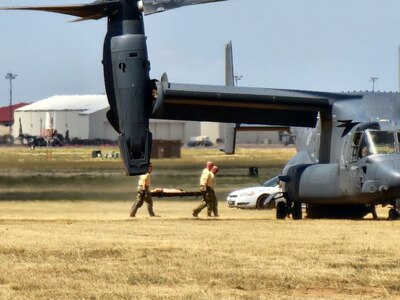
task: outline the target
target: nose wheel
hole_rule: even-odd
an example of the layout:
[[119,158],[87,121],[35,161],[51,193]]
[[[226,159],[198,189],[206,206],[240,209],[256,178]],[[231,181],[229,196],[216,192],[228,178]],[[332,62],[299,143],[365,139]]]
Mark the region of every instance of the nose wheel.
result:
[[285,219],[287,215],[288,211],[288,209],[286,203],[284,201],[280,201],[277,203],[276,218],[279,219]]
[[393,206],[389,211],[388,216],[388,220],[398,220],[400,217],[400,199],[398,198],[390,204],[394,205]]
[[388,219],[391,220],[398,220],[399,218],[399,212],[396,208],[392,208],[389,210]]
[[293,202],[289,200],[287,196],[285,197],[286,201],[279,201],[276,206],[277,210],[276,211],[276,215],[277,219],[284,219],[290,215],[292,215],[293,220],[298,220],[302,219],[302,206],[300,202]]

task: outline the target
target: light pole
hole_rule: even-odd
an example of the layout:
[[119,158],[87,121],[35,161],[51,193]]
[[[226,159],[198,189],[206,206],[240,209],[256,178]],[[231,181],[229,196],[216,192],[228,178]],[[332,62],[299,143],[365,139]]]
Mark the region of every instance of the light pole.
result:
[[372,83],[372,90],[374,93],[375,87],[375,80],[376,82],[379,78],[375,76],[372,76],[370,79],[370,80]]
[[7,73],[5,78],[9,80],[10,84],[10,102],[9,106],[10,120],[10,127],[9,132],[11,136],[12,133],[12,121],[13,117],[12,110],[12,80],[16,79],[17,75],[18,74],[14,74],[10,72],[8,73]]
[[235,82],[235,86],[239,85],[238,84],[238,81],[242,79],[244,77],[241,75],[236,75],[234,76]]

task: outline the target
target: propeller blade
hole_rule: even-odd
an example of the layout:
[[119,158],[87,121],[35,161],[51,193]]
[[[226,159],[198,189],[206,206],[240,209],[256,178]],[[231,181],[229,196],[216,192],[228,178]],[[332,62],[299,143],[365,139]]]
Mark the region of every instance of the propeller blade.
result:
[[225,0],[142,0],[144,13],[146,15],[154,14],[155,13],[164,12],[164,11],[177,8],[190,5],[201,4],[213,2],[227,1]]
[[[93,19],[95,20],[112,15],[117,12],[120,6],[120,0],[99,0],[92,3],[75,5],[59,6],[21,6],[0,8],[0,10],[24,10],[41,11],[65,14],[79,17],[78,21]],[[143,10],[145,15],[148,15],[161,12],[168,10],[190,5],[202,4],[207,3],[225,1],[227,0],[142,0],[138,2],[139,7]]]
[[105,17],[114,13],[118,9],[120,1],[117,0],[97,1],[89,4],[72,5],[64,6],[41,6],[37,7],[33,6],[17,7],[10,7],[0,8],[0,10],[25,10],[42,11],[49,12],[58,13],[75,16],[81,18],[78,20],[85,20],[92,19],[96,20]]

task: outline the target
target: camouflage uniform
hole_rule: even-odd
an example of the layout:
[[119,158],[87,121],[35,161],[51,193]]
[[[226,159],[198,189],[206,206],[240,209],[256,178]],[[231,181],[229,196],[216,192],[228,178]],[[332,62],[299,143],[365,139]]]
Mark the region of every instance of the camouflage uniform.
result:
[[151,174],[151,169],[145,174],[140,176],[138,184],[136,201],[132,207],[130,213],[130,217],[135,217],[137,211],[143,204],[145,202],[147,203],[147,207],[149,215],[151,216],[155,216],[155,214],[153,210],[153,203],[151,193],[149,188],[151,181],[150,172]]
[[200,178],[200,191],[202,195],[203,199],[202,203],[199,206],[193,210],[193,214],[191,214],[195,217],[197,217],[200,212],[207,206],[207,210],[208,216],[211,216],[212,207],[211,206],[211,199],[210,195],[211,189],[208,185],[208,183],[210,179],[212,174],[208,168],[205,168],[202,173],[201,177]]
[[210,173],[210,179],[209,184],[210,190],[209,195],[210,193],[210,211],[209,215],[211,216],[211,210],[215,217],[218,217],[219,216],[218,211],[218,202],[215,194],[216,182],[215,174],[217,173],[218,169],[216,166],[214,166]]

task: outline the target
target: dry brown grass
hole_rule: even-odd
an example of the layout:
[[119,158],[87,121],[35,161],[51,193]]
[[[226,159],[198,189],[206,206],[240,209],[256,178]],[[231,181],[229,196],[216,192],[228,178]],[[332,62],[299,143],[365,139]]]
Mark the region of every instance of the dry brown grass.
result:
[[[121,160],[91,159],[91,147],[50,149],[0,148],[0,198],[7,201],[0,201],[0,299],[275,299],[383,299],[400,299],[400,255],[399,222],[386,222],[387,209],[378,209],[380,220],[374,221],[370,216],[360,221],[338,220],[275,220],[274,211],[241,210],[229,209],[224,202],[227,192],[240,187],[254,185],[257,179],[247,177],[248,166],[259,166],[260,180],[279,174],[283,165],[294,153],[293,148],[271,149],[238,149],[237,154],[229,157],[213,149],[183,149],[180,160],[154,160],[153,186],[192,189],[197,186],[198,174],[207,159],[213,159],[220,167],[217,190],[220,203],[221,219],[191,218],[191,211],[200,201],[170,200],[155,199],[155,209],[161,218],[148,218],[145,207],[140,209],[136,219],[130,219],[128,215],[137,179],[123,176]],[[118,150],[115,148],[101,148],[103,154]],[[18,198],[26,201],[10,201]]]
[[190,214],[197,202],[155,199],[155,209],[161,218],[148,218],[145,207],[140,208],[137,219],[127,218],[131,202],[124,201],[100,202],[90,201],[24,202],[14,201],[0,202],[0,299],[329,299],[400,299],[400,241],[399,236],[400,222],[385,222],[386,210],[377,210],[381,220],[375,221],[369,218],[361,221],[337,220],[275,220],[274,211],[239,210],[227,208],[222,200],[219,205],[222,217],[218,220],[205,218],[193,219]]

